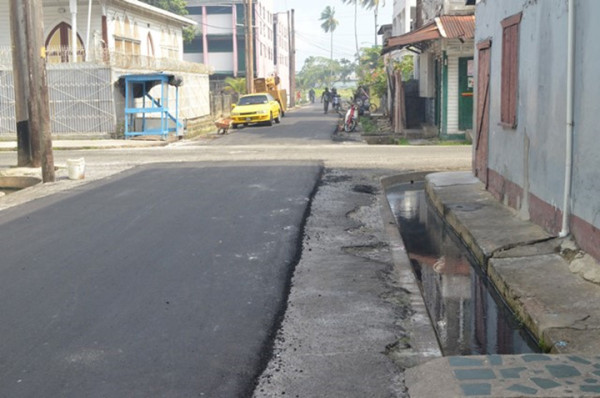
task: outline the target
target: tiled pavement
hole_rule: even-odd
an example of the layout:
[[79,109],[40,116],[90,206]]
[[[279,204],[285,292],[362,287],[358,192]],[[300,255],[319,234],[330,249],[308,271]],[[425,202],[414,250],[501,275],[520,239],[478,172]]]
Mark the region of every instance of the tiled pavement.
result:
[[[600,356],[524,354],[522,355],[499,355],[439,358],[418,367],[407,370],[406,380],[412,398],[425,397],[525,397],[529,396],[548,397],[600,396]],[[428,378],[427,375],[436,375]]]

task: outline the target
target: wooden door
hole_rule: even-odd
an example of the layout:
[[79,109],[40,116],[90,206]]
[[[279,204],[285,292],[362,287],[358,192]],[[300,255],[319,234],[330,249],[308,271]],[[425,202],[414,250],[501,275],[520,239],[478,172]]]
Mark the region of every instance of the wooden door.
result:
[[477,108],[475,140],[475,154],[473,160],[473,172],[487,187],[488,181],[488,150],[489,121],[490,75],[490,66],[491,44],[490,39],[477,44],[478,52],[477,91]]
[[473,120],[473,69],[472,71],[473,57],[469,58],[459,58],[459,95],[458,99],[459,117],[459,131],[472,130]]

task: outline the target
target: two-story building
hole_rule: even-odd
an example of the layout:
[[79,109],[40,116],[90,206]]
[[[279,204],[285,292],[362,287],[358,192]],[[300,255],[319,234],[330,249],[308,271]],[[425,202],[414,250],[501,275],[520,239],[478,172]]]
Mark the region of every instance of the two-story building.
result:
[[[114,84],[125,74],[162,71],[183,75],[185,83],[180,92],[180,116],[184,119],[194,119],[210,115],[208,96],[208,77],[210,70],[203,65],[183,62],[183,28],[195,26],[195,21],[136,0],[42,0],[43,35],[48,65],[48,77],[52,130],[53,135],[67,137],[84,135],[103,136],[119,134],[124,118],[124,97]],[[0,7],[0,32],[0,63],[0,90],[4,99],[0,105],[0,136],[9,137],[15,135],[14,90],[11,76],[13,66],[12,62],[11,17],[8,2],[4,2]]]
[[[391,37],[384,43],[383,54],[403,49],[419,55],[415,65],[417,69],[415,75],[419,82],[419,94],[424,103],[424,113],[423,118],[425,130],[433,129],[438,136],[448,139],[460,139],[471,133],[473,113],[473,41],[475,25],[474,6],[470,0],[417,0],[414,12],[412,6],[405,3],[403,11],[394,20],[398,27],[406,29],[410,21],[414,29],[406,33]],[[412,18],[408,19],[409,7]]]

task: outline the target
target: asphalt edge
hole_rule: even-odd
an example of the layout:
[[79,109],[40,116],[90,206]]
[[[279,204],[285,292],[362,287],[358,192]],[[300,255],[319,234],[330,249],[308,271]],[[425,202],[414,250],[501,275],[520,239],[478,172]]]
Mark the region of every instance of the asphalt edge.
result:
[[290,296],[293,285],[293,278],[299,263],[302,259],[306,234],[307,223],[311,215],[315,197],[323,182],[323,176],[326,169],[322,161],[310,162],[318,168],[313,186],[309,194],[301,223],[299,227],[295,251],[287,271],[286,281],[283,294],[281,307],[278,312],[274,315],[274,321],[271,328],[265,336],[258,367],[245,391],[245,396],[250,397],[254,396],[259,385],[261,376],[265,373],[275,353],[276,340],[281,330],[288,309]]

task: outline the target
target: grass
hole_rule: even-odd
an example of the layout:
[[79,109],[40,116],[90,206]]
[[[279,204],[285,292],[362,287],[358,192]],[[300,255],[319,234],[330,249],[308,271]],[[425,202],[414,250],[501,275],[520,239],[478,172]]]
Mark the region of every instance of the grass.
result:
[[437,142],[437,145],[444,146],[453,146],[468,145],[472,145],[470,144],[472,143],[467,140],[439,140],[441,141]]
[[359,122],[362,128],[365,135],[373,135],[373,134],[377,133],[377,125],[371,118],[367,117],[359,117]]

